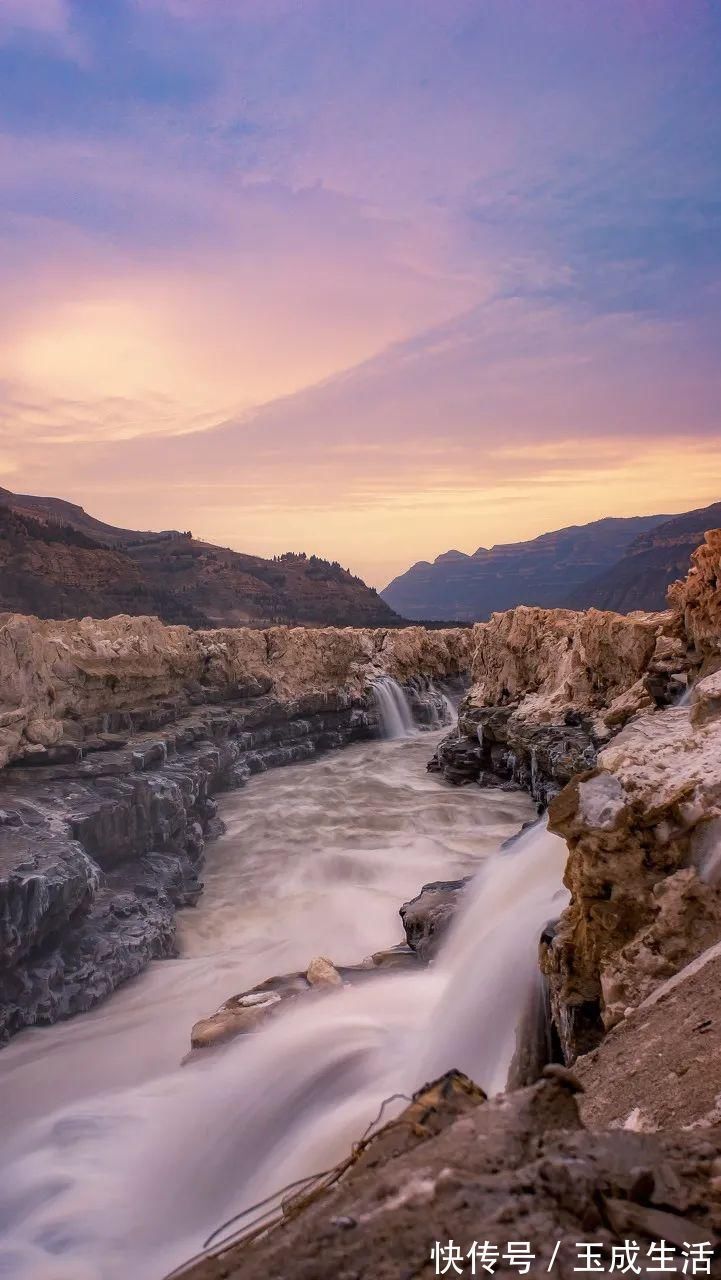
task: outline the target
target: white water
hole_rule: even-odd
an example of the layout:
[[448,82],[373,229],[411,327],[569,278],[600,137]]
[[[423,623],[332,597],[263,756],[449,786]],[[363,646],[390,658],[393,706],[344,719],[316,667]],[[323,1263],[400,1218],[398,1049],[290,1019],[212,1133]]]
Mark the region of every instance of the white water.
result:
[[[516,1026],[535,975],[538,931],[564,905],[560,883],[565,847],[538,826],[497,856],[491,852],[530,812],[525,797],[469,788],[454,791],[423,771],[434,737],[426,735],[356,748],[258,779],[226,804],[229,834],[211,850],[207,890],[200,908],[183,916],[184,959],[158,964],[95,1012],[58,1027],[25,1033],[0,1054],[4,1133],[0,1203],[0,1276],[21,1280],[153,1280],[196,1251],[213,1228],[235,1212],[303,1175],[326,1168],[344,1155],[391,1093],[410,1091],[452,1065],[466,1070],[490,1091],[503,1086],[514,1047]],[[399,939],[398,905],[426,880],[464,874],[485,857],[460,922],[433,970],[378,978],[317,1001],[302,1002],[262,1032],[178,1068],[192,1022],[232,993],[323,953],[345,963]]]
[[414,732],[414,721],[408,701],[402,687],[391,677],[386,675],[378,678],[371,687],[380,712],[383,734],[386,739],[402,738]]
[[685,690],[678,699],[675,705],[679,707],[684,707],[689,706],[692,700],[693,692],[693,685],[688,684]]

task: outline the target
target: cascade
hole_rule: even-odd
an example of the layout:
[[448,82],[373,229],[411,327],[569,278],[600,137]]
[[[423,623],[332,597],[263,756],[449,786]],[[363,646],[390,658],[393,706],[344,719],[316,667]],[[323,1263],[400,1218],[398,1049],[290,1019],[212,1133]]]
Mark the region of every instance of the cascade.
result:
[[372,686],[372,692],[380,713],[383,736],[388,739],[407,737],[415,731],[413,716],[407,696],[398,682],[390,676],[384,675],[375,680]]
[[[409,1095],[423,1083],[453,1066],[465,1071],[491,1093],[504,1087],[517,1045],[517,1036],[536,982],[538,937],[547,920],[561,911],[567,899],[561,882],[566,846],[539,823],[487,859],[468,891],[466,901],[434,966],[379,977],[318,1000],[302,1001],[256,1035],[231,1042],[224,1050],[138,1087],[86,1099],[83,1104],[37,1122],[29,1150],[8,1161],[0,1211],[7,1233],[0,1261],[17,1280],[128,1280],[155,1280],[198,1250],[206,1236],[221,1222],[300,1178],[333,1166],[367,1128],[391,1094]],[[399,1099],[384,1114],[387,1119],[404,1105]]]

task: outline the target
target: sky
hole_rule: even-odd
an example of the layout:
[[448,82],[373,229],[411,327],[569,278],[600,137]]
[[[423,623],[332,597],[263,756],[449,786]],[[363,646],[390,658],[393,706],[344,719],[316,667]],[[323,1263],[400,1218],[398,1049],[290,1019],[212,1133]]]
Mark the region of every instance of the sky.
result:
[[603,516],[683,511],[721,498],[721,5],[714,0],[0,0],[0,486],[69,498],[104,520],[135,528],[191,528],[196,535],[263,556],[301,549],[338,559],[378,587],[417,560],[522,538]]

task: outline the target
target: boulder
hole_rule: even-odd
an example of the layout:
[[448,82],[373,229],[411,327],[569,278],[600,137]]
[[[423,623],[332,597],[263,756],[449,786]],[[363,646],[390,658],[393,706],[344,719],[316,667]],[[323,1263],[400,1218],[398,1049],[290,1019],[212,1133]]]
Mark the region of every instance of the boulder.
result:
[[306,980],[313,989],[343,986],[343,979],[334,964],[328,958],[320,956],[312,959],[306,971]]
[[434,958],[458,908],[465,887],[473,877],[469,876],[458,880],[433,882],[424,885],[416,897],[403,904],[399,911],[405,932],[408,945],[424,963]]

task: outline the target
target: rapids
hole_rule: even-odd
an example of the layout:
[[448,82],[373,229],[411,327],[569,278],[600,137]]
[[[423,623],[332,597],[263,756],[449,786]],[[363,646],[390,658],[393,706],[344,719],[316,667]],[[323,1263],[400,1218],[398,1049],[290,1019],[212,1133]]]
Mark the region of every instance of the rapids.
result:
[[[537,824],[499,854],[497,846],[533,813],[529,799],[519,793],[450,788],[424,769],[440,735],[433,732],[362,745],[257,778],[222,803],[228,832],[208,850],[205,893],[196,908],[180,915],[180,959],[158,963],[91,1013],[57,1026],[25,1032],[0,1053],[3,1141],[0,1176],[0,1276],[17,1280],[157,1280],[200,1248],[206,1236],[234,1212],[341,1158],[391,1094],[410,1091],[452,1065],[468,1071],[488,1090],[502,1089],[515,1044],[517,1024],[534,981],[538,931],[565,903],[560,881],[566,847]],[[398,906],[429,880],[463,875],[480,867],[463,912],[433,969],[378,977],[320,1000],[302,1001],[262,1031],[181,1065],[192,1024],[231,994],[323,954],[345,964],[401,939]]]

